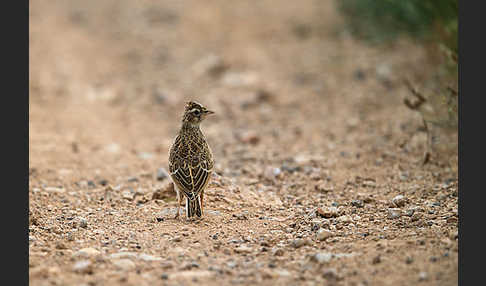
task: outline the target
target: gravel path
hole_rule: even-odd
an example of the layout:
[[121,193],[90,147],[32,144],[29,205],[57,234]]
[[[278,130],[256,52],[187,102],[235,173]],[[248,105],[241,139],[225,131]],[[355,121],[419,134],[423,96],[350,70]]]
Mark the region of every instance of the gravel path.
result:
[[[48,6],[41,1],[30,1],[29,210],[29,276],[31,285],[443,285],[458,285],[458,208],[457,153],[444,153],[421,166],[427,142],[420,115],[406,108],[402,101],[409,94],[402,77],[425,79],[433,68],[424,49],[404,39],[390,47],[373,47],[354,40],[343,27],[332,1],[279,1],[240,1],[229,4],[224,1],[88,1],[68,5],[66,1],[54,1]],[[168,150],[178,130],[185,101],[193,98],[218,113],[201,125],[215,156],[215,172],[205,196],[205,217],[198,221],[175,220],[176,198],[167,175]]]

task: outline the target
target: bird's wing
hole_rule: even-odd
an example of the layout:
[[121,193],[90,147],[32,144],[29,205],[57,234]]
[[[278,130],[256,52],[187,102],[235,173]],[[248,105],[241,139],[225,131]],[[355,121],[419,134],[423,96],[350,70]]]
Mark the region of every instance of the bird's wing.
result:
[[181,151],[181,149],[177,152],[171,152],[171,156],[174,156],[173,160],[169,160],[169,165],[170,173],[174,181],[182,192],[191,200],[194,200],[206,186],[209,181],[213,165],[211,159],[204,156],[198,156],[199,154],[191,152],[191,144],[178,144],[173,148],[184,148],[188,150]]

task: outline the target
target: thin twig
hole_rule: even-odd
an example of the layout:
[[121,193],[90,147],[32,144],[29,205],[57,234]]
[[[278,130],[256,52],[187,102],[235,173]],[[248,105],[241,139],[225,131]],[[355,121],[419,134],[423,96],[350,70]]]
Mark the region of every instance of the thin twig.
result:
[[411,92],[418,100],[412,103],[411,101],[406,98],[404,100],[404,104],[409,108],[413,110],[418,110],[422,104],[426,102],[426,100],[424,96],[413,87],[409,80],[405,80],[405,83]]

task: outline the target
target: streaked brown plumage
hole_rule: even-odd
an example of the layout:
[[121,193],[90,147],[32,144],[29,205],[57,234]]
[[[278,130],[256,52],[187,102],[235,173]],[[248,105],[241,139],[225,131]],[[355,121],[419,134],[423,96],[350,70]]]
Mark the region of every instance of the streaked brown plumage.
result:
[[170,175],[174,183],[174,186],[177,193],[178,204],[176,218],[179,217],[181,200],[186,197],[186,214],[188,218],[195,216],[201,217],[203,214],[203,203],[204,191],[210,179],[214,163],[211,150],[203,134],[200,129],[200,123],[204,120],[207,115],[214,113],[199,103],[192,101],[186,104],[182,122],[182,126],[170,149],[169,156],[169,165]]

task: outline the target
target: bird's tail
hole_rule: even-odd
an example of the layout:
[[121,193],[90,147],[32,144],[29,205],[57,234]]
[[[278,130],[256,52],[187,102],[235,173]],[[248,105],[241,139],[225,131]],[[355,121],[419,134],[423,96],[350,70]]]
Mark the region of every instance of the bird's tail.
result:
[[201,201],[200,195],[198,195],[194,200],[190,200],[187,196],[186,199],[186,213],[188,218],[195,216],[200,217],[202,216]]

